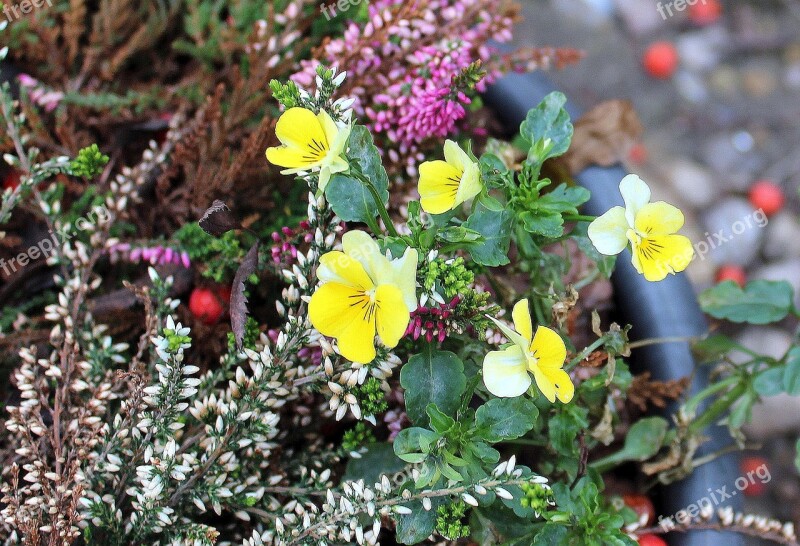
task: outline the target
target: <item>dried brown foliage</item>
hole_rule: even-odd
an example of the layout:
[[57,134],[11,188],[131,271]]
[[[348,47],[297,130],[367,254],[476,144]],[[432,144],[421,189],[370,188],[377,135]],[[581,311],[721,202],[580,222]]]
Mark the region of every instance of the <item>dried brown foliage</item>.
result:
[[644,372],[635,376],[628,392],[628,401],[633,405],[643,412],[647,410],[648,404],[660,408],[664,408],[668,401],[677,400],[688,386],[690,382],[690,378],[686,377],[676,380],[666,381],[650,380],[651,375],[650,372]]

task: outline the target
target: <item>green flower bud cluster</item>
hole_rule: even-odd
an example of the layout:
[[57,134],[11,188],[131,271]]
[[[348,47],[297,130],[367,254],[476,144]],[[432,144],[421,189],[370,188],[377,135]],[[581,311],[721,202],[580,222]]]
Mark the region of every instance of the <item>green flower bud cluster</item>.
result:
[[177,335],[175,331],[167,328],[163,330],[163,334],[168,343],[169,352],[174,353],[178,351],[183,344],[191,344],[191,337],[184,335]]
[[91,145],[80,150],[76,158],[71,161],[70,166],[71,173],[75,176],[83,177],[88,179],[96,176],[102,172],[104,167],[109,162],[109,157],[101,153],[96,143]]
[[388,404],[385,393],[381,387],[381,381],[374,377],[369,377],[362,385],[354,387],[351,391],[358,401],[364,416],[370,416],[379,414],[388,409]]
[[342,448],[347,452],[352,452],[365,445],[376,441],[375,437],[372,431],[362,420],[356,423],[355,427],[346,431],[343,436],[342,443]]
[[540,514],[546,512],[553,501],[553,497],[551,489],[542,484],[534,483],[527,483],[519,485],[525,495],[520,500],[522,507],[530,507]]
[[450,504],[442,505],[437,508],[436,532],[448,540],[456,540],[468,536],[470,532],[469,526],[461,522],[467,512],[467,504],[459,500]]
[[463,258],[459,257],[454,260],[447,261],[437,258],[420,268],[423,281],[423,285],[428,291],[433,290],[437,283],[443,292],[444,297],[448,299],[452,298],[457,295],[463,295],[470,291],[469,287],[474,281],[474,273],[466,268]]

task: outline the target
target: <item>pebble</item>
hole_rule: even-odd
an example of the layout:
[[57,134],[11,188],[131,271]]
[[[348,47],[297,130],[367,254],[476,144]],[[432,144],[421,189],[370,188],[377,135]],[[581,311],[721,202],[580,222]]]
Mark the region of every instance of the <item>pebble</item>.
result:
[[781,211],[770,218],[766,228],[764,245],[762,250],[765,257],[770,260],[776,260],[788,258],[796,258],[800,257],[800,224],[792,213],[785,211]]
[[765,61],[760,61],[758,65],[747,66],[742,73],[743,90],[751,96],[757,98],[763,98],[768,96],[774,92],[779,86],[778,68],[774,63]]
[[654,3],[646,2],[639,0],[615,0],[616,7],[629,32],[636,36],[642,36],[650,34],[664,26],[669,20],[665,21],[658,12]]
[[704,167],[694,161],[680,159],[670,162],[667,178],[683,201],[691,206],[699,209],[709,206],[719,196],[720,190],[713,177]]
[[718,94],[726,98],[737,94],[739,90],[740,82],[739,74],[737,70],[729,65],[722,64],[714,69],[709,78],[709,85]]
[[731,133],[726,131],[709,137],[702,149],[702,161],[721,177],[724,177],[726,187],[733,190],[746,191],[757,173],[763,168],[764,160],[754,149],[745,153],[740,151],[741,144],[736,137],[737,132]]
[[[708,248],[708,256],[716,265],[731,264],[743,266],[748,266],[754,261],[758,254],[764,231],[759,225],[760,214],[756,214],[749,202],[741,198],[728,198],[715,205],[702,215],[702,221],[707,233],[705,241]],[[696,242],[695,247],[699,253],[702,249],[700,242]]]
[[709,94],[705,83],[703,79],[695,73],[681,69],[675,76],[675,84],[677,89],[681,96],[690,102],[695,103],[700,103],[705,102],[709,99]]
[[682,34],[677,40],[676,44],[683,66],[689,70],[703,72],[709,71],[718,65],[722,48],[731,40],[724,26],[714,26],[706,29]]

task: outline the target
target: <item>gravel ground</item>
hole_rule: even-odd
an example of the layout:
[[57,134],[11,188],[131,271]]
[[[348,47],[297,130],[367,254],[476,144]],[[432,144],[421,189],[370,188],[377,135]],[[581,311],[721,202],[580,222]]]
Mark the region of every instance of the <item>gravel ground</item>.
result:
[[[551,74],[552,80],[574,100],[586,108],[606,99],[627,98],[633,102],[645,128],[643,143],[645,153],[631,158],[627,167],[651,183],[656,198],[673,202],[684,210],[687,219],[684,231],[702,251],[701,241],[710,242],[708,252],[689,266],[688,273],[698,291],[713,285],[719,266],[734,265],[744,269],[748,279],[788,279],[800,296],[800,198],[800,4],[799,0],[726,1],[721,18],[703,27],[692,22],[685,10],[663,18],[658,12],[658,0],[528,0],[523,3],[524,20],[516,32],[516,45],[546,45],[579,47],[587,52],[582,64]],[[800,523],[800,481],[794,463],[794,443],[800,429],[800,400],[775,397],[758,409],[747,434],[763,447],[748,453],[767,457],[772,471],[763,495],[748,498],[748,509]],[[642,56],[652,43],[666,40],[675,45],[680,60],[673,76],[662,81],[649,76],[642,66]],[[765,178],[782,187],[787,204],[768,218],[755,210],[747,195],[754,183]],[[754,349],[770,354],[791,344],[790,331],[750,327],[738,333],[740,339]],[[710,235],[721,231],[726,243]]]

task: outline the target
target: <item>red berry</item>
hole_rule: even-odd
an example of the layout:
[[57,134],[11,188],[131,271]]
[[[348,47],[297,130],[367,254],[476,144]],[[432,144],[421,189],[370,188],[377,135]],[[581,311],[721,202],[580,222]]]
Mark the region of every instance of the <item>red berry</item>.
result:
[[741,475],[737,480],[735,484],[736,488],[740,490],[747,496],[760,496],[765,493],[767,488],[766,484],[771,478],[766,458],[755,456],[749,456],[743,458],[740,464]]
[[739,266],[731,264],[727,264],[722,266],[718,269],[714,280],[719,283],[729,280],[735,281],[741,288],[746,284],[747,278],[745,270]]
[[224,315],[229,304],[231,292],[229,287],[219,286],[212,289],[205,287],[198,287],[193,290],[190,296],[189,303],[189,308],[193,315],[204,323],[210,325],[214,324]]
[[662,79],[668,79],[673,75],[678,65],[678,54],[676,48],[671,42],[666,41],[662,41],[651,44],[646,51],[643,57],[643,65],[648,74],[655,78]]
[[16,170],[12,169],[8,169],[5,174],[3,178],[3,189],[11,189],[12,191],[18,187],[20,183],[20,175]]
[[628,157],[631,162],[636,165],[640,165],[645,163],[648,158],[648,151],[645,145],[641,143],[637,143],[630,148]]
[[647,518],[644,524],[645,527],[652,525],[655,519],[655,509],[653,504],[649,497],[642,494],[631,493],[623,495],[623,502],[635,512],[641,521],[645,514]]
[[723,8],[719,0],[699,0],[693,4],[689,4],[688,13],[690,21],[696,25],[700,26],[704,26],[712,24],[718,20],[722,14]]
[[638,541],[639,546],[667,546],[667,543],[663,539],[656,535],[652,534],[647,534],[639,536]]
[[752,205],[757,209],[761,209],[768,217],[782,209],[785,203],[785,196],[781,187],[772,181],[768,180],[761,180],[754,183],[751,187],[749,193],[749,199]]

